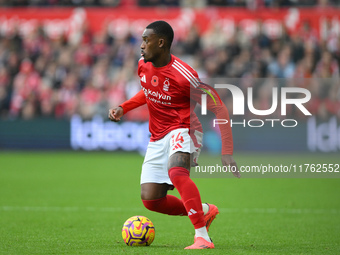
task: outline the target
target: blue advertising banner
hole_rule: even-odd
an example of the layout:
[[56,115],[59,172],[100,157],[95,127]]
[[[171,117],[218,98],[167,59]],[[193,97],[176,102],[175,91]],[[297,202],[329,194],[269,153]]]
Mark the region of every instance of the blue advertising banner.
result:
[[[138,151],[143,153],[146,149],[150,136],[147,122],[129,122],[115,123],[97,116],[90,120],[84,121],[78,115],[74,115],[70,121],[66,120],[46,119],[37,119],[28,121],[20,120],[5,120],[0,121],[0,149],[4,150],[9,149],[53,149],[92,150],[100,150],[113,151],[117,150],[130,151]],[[287,152],[292,151],[309,152],[336,152],[340,151],[340,121],[334,117],[326,121],[318,121],[315,117],[311,117],[305,122],[300,122],[295,128],[287,128],[280,126],[271,127],[271,125],[265,125],[258,128],[250,127],[240,122],[232,127],[235,151],[266,151]],[[221,144],[218,129],[204,126],[203,150],[216,154],[220,153]]]

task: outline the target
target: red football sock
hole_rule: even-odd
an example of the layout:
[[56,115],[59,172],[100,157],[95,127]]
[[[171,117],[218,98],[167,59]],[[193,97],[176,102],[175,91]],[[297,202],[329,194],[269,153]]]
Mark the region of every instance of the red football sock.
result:
[[187,212],[182,201],[178,198],[174,196],[170,195],[168,195],[164,197],[159,199],[151,200],[142,200],[145,207],[150,210],[153,211],[165,214],[172,215],[182,215],[186,216]]
[[191,179],[189,175],[189,171],[182,167],[172,167],[169,171],[169,175],[170,179],[175,187],[178,191],[180,195],[190,219],[196,230],[197,229],[203,227],[206,225],[204,218],[204,214],[202,208],[201,200],[199,192],[197,187],[195,183]]

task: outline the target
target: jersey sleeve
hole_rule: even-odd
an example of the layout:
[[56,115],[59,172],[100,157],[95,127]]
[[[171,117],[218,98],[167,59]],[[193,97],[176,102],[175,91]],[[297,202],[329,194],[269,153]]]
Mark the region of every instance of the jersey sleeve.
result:
[[146,104],[146,100],[145,95],[143,90],[140,90],[136,95],[131,98],[120,105],[123,109],[124,113],[125,114],[130,111],[136,108],[145,104]]
[[207,98],[207,109],[212,112],[213,112],[217,119],[224,119],[228,121],[227,124],[218,124],[220,130],[222,143],[222,155],[227,155],[225,154],[232,155],[233,153],[233,141],[232,132],[230,124],[230,120],[228,110],[224,103],[223,103],[215,89],[210,86],[199,81],[198,77],[197,80],[198,85],[196,87],[191,85],[190,94],[191,98],[198,103],[201,104],[201,94],[208,94],[206,98]]
[[[124,114],[136,108],[145,104],[146,104],[146,99],[143,90],[140,90],[136,95],[131,98],[120,105],[119,106],[123,108]],[[137,72],[139,77],[140,76],[142,71],[142,65],[144,61],[144,58],[140,58],[138,62],[138,67]]]

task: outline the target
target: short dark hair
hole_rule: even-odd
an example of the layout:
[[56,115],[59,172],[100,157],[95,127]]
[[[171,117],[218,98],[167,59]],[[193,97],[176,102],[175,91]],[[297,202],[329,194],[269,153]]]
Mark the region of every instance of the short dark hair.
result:
[[174,37],[174,32],[172,28],[167,22],[160,20],[161,21],[156,21],[152,23],[151,23],[145,28],[149,29],[153,29],[156,35],[165,37],[167,42],[168,42],[168,48],[170,48]]

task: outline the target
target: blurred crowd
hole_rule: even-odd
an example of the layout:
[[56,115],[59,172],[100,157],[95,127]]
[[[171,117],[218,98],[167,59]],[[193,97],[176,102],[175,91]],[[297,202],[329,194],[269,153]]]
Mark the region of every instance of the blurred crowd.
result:
[[336,6],[340,5],[340,0],[10,0],[12,1],[4,0],[0,0],[0,6],[118,6],[122,5],[127,6],[135,5],[144,6],[170,6],[193,7],[220,6],[226,6],[247,7],[252,9],[264,7],[303,7],[318,6],[322,7],[329,6]]
[[[47,37],[42,28],[38,27],[23,38],[16,30],[6,36],[0,35],[0,119],[31,119],[36,117],[69,118],[75,113],[79,114],[85,119],[90,119],[97,114],[107,118],[108,109],[117,106],[134,95],[140,88],[136,67],[140,54],[141,38],[136,38],[129,34],[123,38],[116,38],[106,31],[94,34],[85,29],[77,43],[64,36],[51,39]],[[223,32],[221,27],[214,24],[200,37],[198,27],[193,25],[184,40],[176,40],[172,48],[174,54],[195,68],[202,78],[221,77],[235,78],[240,88],[245,90],[252,85],[254,94],[254,108],[259,109],[269,109],[272,102],[272,87],[285,86],[305,87],[312,92],[312,99],[308,104],[308,110],[324,119],[334,115],[340,116],[340,92],[339,83],[340,39],[339,35],[332,33],[332,28],[320,40],[315,31],[306,23],[298,32],[290,35],[284,32],[280,38],[272,39],[262,33],[252,37],[245,34],[241,29],[237,29],[231,36]],[[149,118],[145,107],[140,110],[130,112],[125,119],[144,121]],[[303,117],[299,109],[293,109],[286,114],[295,117]],[[231,101],[228,107],[232,108]]]
[[[194,27],[185,41],[181,42],[176,48],[186,61],[192,65],[200,73],[200,77],[229,77],[225,79],[207,79],[209,84],[223,83],[234,84],[241,88],[246,96],[249,87],[253,89],[253,104],[255,109],[266,110],[271,108],[273,100],[273,88],[278,88],[278,109],[270,116],[262,116],[262,118],[272,117],[279,119],[283,118],[280,106],[281,87],[294,87],[305,88],[311,92],[311,98],[305,106],[311,114],[323,120],[336,116],[340,119],[340,78],[339,74],[340,58],[340,36],[332,30],[332,26],[328,25],[325,33],[319,38],[316,31],[310,26],[308,22],[304,22],[299,30],[289,36],[285,30],[279,38],[271,39],[261,32],[255,37],[247,36],[240,28],[230,37],[223,33],[220,27],[214,25],[200,38],[197,31]],[[307,117],[296,107],[288,104],[287,117],[304,119]],[[223,95],[228,108],[231,112],[233,105],[230,93]],[[304,97],[304,94],[294,93],[287,96],[289,98]],[[248,111],[248,118],[261,118],[261,116],[251,116]],[[247,105],[247,96],[245,100]],[[263,31],[260,27],[259,31]]]

